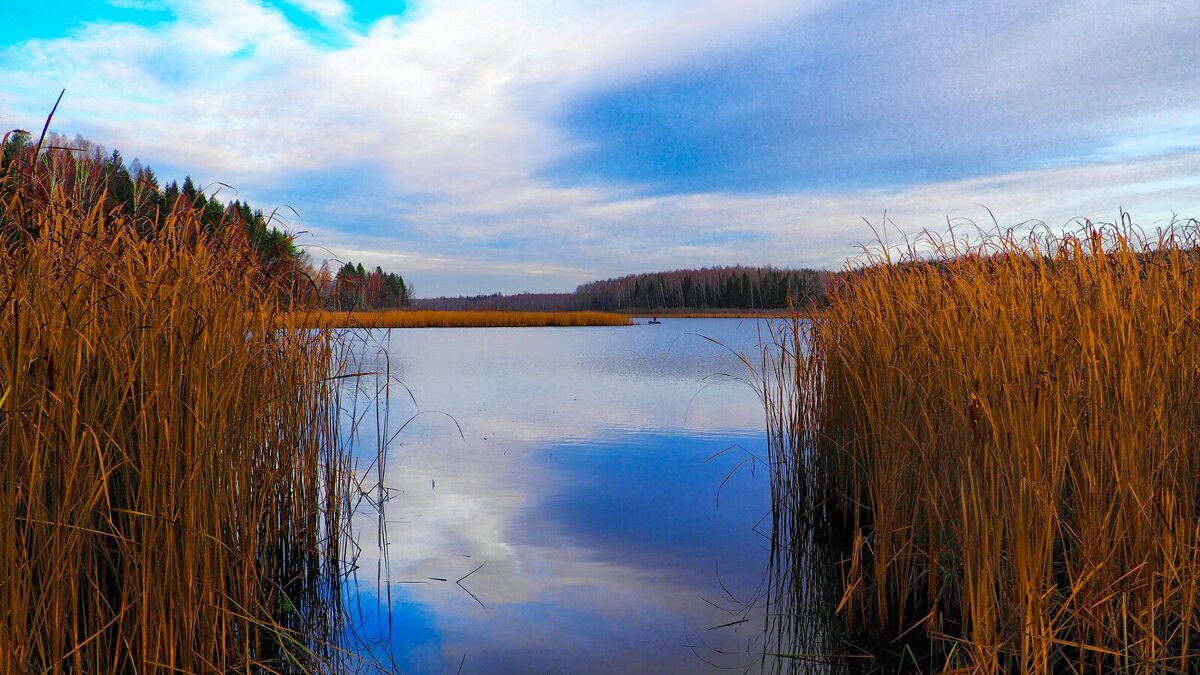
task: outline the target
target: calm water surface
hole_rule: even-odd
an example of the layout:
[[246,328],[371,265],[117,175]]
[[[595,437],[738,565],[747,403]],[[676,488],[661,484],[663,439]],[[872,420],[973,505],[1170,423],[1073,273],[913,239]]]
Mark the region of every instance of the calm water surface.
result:
[[[765,456],[763,411],[736,352],[758,361],[759,323],[727,319],[664,319],[662,324],[614,328],[414,329],[364,332],[361,368],[388,372],[408,390],[394,384],[384,407],[361,407],[355,459],[367,485],[383,480],[371,494],[382,515],[364,501],[355,517],[359,595],[351,604],[376,657],[406,672],[521,673],[596,672],[693,673],[732,667],[757,669],[763,630],[762,609],[751,607],[760,593],[768,558],[769,479],[762,467],[743,463],[750,455]],[[385,424],[396,435],[379,463],[378,429]]]

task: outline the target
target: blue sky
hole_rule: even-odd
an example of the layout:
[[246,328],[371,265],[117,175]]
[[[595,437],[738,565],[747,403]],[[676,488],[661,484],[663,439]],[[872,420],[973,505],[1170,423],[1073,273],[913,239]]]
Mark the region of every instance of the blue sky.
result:
[[1057,228],[1074,218],[1113,220],[1122,207],[1148,228],[1177,215],[1200,216],[1200,45],[1193,37],[1200,10],[1196,2],[913,2],[659,0],[655,2],[239,0],[95,1],[8,4],[0,26],[0,127],[38,128],[61,88],[68,90],[54,126],[139,158],[164,176],[226,182],[257,206],[294,208],[287,218],[316,259],[351,259],[401,272],[422,295],[564,290],[591,279],[659,269],[736,263],[839,267],[885,214],[899,232],[944,227],[948,218],[1016,224],[1035,218]]

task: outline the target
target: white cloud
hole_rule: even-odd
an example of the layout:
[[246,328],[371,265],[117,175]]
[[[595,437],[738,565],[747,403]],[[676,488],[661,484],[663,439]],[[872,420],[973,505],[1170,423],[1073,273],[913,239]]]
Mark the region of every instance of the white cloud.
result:
[[292,4],[309,14],[314,16],[325,22],[337,24],[345,21],[350,16],[350,9],[346,3],[341,0],[292,0]]
[[[1141,220],[1161,218],[1169,210],[1196,213],[1197,154],[1179,154],[1135,162],[1101,163],[1186,149],[1193,103],[1177,102],[1169,113],[1128,119],[1128,141],[1115,141],[1089,165],[890,190],[847,191],[761,196],[718,193],[644,197],[642,186],[613,184],[559,185],[544,177],[550,167],[580,150],[581,142],[556,125],[556,116],[576,98],[740,49],[773,26],[829,9],[830,2],[680,0],[594,3],[440,0],[419,4],[406,17],[379,19],[363,34],[346,28],[347,7],[339,0],[309,0],[293,3],[326,22],[339,47],[309,36],[257,0],[176,0],[172,5],[177,20],[153,29],[107,23],[81,27],[65,39],[27,42],[0,53],[0,118],[6,126],[38,127],[60,86],[68,90],[55,124],[63,132],[79,132],[159,168],[235,184],[241,197],[264,208],[287,203],[302,211],[294,226],[315,233],[308,241],[343,257],[405,264],[423,293],[569,289],[589,277],[673,267],[737,262],[835,266],[872,235],[861,219],[888,213],[904,228],[936,227],[947,216],[986,215],[976,204],[986,204],[1008,222],[1038,217],[1055,224],[1074,216],[1112,217],[1121,205]],[[953,54],[921,47],[904,58],[930,89],[909,91],[919,110],[966,104],[986,79],[990,95],[1044,91],[1092,58],[1105,67],[1100,77],[1147,79],[1149,96],[1168,90],[1172,79],[1152,73],[1170,45],[1149,48],[1145,62],[1105,52],[1105,39],[1059,45],[1051,39],[1077,23],[1115,40],[1122,31],[1103,22],[1103,9],[1161,39],[1176,30],[1141,10],[1091,7],[1084,2],[1020,26],[1015,35],[1030,48],[1015,51],[1005,42],[967,35]],[[1037,102],[1022,99],[1008,112],[1022,119]],[[1184,17],[1192,10],[1182,5],[1166,8]],[[1101,98],[1105,82],[1092,77]]]
[[[4,62],[5,78],[28,95],[21,114],[39,114],[33,95],[52,81],[70,90],[61,123],[88,127],[109,145],[144,147],[200,171],[228,176],[280,175],[292,170],[370,159],[386,162],[392,182],[406,191],[486,197],[488,192],[506,193],[576,147],[545,119],[569,94],[597,78],[614,81],[678,63],[699,52],[725,47],[769,20],[797,12],[786,3],[764,0],[732,12],[714,1],[660,3],[649,11],[640,3],[609,3],[580,8],[552,2],[430,2],[411,21],[382,20],[365,35],[351,35],[349,47],[335,50],[314,46],[277,12],[251,0],[190,0],[177,3],[178,20],[160,30],[98,23],[69,39],[33,43],[35,59],[27,59],[28,44],[11,50]],[[329,18],[346,12],[341,2],[308,2],[304,8]]]

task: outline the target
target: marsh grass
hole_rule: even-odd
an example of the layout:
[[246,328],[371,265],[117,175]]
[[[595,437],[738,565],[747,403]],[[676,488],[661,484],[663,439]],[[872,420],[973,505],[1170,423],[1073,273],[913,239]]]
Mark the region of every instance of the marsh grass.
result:
[[842,566],[844,581],[840,609],[852,625],[893,635],[919,631],[933,638],[934,650],[920,668],[1034,672],[1196,672],[1200,620],[1200,247],[1197,222],[1177,223],[1149,239],[1125,221],[1065,235],[1021,238],[1001,233],[973,245],[928,236],[899,256],[880,248],[831,295],[829,307],[810,324],[795,324],[794,345],[779,363],[779,388],[766,391],[777,463],[775,500],[785,519],[833,518],[844,523],[853,540]]
[[337,439],[337,395],[329,377],[336,367],[336,348],[325,331],[276,328],[286,282],[264,269],[237,228],[215,232],[203,227],[193,209],[175,204],[165,218],[134,219],[113,206],[95,164],[62,153],[29,149],[0,178],[0,499],[0,672],[308,672],[328,669],[338,660],[343,610],[340,600],[344,465]]
[[389,311],[336,311],[308,312],[288,317],[289,325],[314,326],[329,328],[423,328],[446,327],[570,327],[593,326],[621,326],[630,325],[630,318],[621,315],[599,312],[531,312],[475,310],[461,311],[439,310],[393,310]]

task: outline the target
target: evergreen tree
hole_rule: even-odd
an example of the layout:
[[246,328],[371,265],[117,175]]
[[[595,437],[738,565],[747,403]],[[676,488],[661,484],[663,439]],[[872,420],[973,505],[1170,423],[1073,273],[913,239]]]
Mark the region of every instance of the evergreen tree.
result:
[[165,206],[169,209],[173,208],[182,195],[180,187],[176,181],[173,181],[167,185],[163,193],[163,199]]
[[181,188],[182,195],[186,197],[190,204],[195,205],[197,196],[199,192],[195,185],[190,175],[187,175]]

